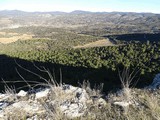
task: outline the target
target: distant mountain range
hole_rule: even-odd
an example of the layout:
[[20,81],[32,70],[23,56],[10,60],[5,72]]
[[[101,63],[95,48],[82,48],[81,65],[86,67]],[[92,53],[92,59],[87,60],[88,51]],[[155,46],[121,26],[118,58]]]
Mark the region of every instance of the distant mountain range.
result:
[[27,12],[16,10],[2,10],[4,11],[0,11],[0,29],[13,28],[31,26],[41,26],[59,28],[64,28],[71,29],[77,32],[84,33],[88,33],[93,34],[99,32],[102,34],[111,34],[116,33],[114,34],[123,33],[159,33],[160,31],[160,14],[146,13],[142,13],[122,12],[94,12],[77,10],[69,13],[57,11],[51,12]]

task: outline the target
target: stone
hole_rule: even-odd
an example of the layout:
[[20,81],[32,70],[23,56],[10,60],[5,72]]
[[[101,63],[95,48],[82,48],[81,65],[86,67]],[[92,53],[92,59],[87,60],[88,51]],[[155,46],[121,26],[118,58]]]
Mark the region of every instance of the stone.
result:
[[[9,113],[16,115],[15,112],[20,115],[23,114],[25,115],[26,113],[29,117],[28,120],[35,119],[33,120],[39,119],[34,115],[45,114],[47,110],[45,109],[44,105],[45,103],[47,104],[51,106],[47,106],[53,108],[55,105],[55,108],[58,104],[58,107],[63,114],[67,117],[71,119],[74,119],[75,117],[79,117],[85,114],[87,110],[87,105],[89,101],[93,104],[93,99],[90,97],[89,96],[85,89],[68,85],[64,85],[60,86],[53,86],[53,88],[41,88],[30,91],[27,92],[22,90],[17,94],[0,94],[0,118],[3,118]],[[98,105],[103,106],[107,103],[106,102],[104,99],[97,97],[96,96],[96,100],[98,104]],[[55,98],[54,93],[53,95],[53,99],[51,99],[52,97],[50,97],[53,89],[53,93],[57,91],[57,95],[55,99],[54,96]],[[42,97],[43,98],[46,100],[44,104],[43,102],[40,101]],[[26,95],[28,99],[21,99],[21,97],[25,97]],[[10,99],[15,96],[18,98],[14,99]],[[34,99],[31,99],[32,95],[34,96]],[[49,102],[46,103],[46,102],[47,101]],[[16,96],[21,96],[19,97]]]
[[121,102],[115,102],[112,104],[117,105],[122,107],[126,107],[132,104],[129,102],[119,101]]
[[86,91],[87,90],[81,89],[83,88],[76,87],[69,85],[64,85],[63,86],[62,85],[64,92],[72,94],[73,93],[74,94],[76,99],[80,102],[84,102],[88,100],[86,99],[89,99],[89,97]]
[[11,105],[16,108],[20,108],[21,109],[22,108],[26,111],[37,111],[39,107],[38,106],[37,104],[31,104],[27,102],[29,101],[19,101],[21,102],[17,102]]
[[27,120],[39,120],[37,115],[34,116],[30,118],[25,119]]
[[1,118],[4,118],[5,116],[5,115],[4,111],[0,110],[0,119],[1,120]]
[[14,96],[11,94],[0,94],[0,101],[5,101],[10,98]]
[[50,92],[50,89],[48,88],[46,89],[45,89],[36,93],[35,95],[35,99],[39,99],[45,97],[47,97]]
[[86,107],[86,105],[80,103],[76,103],[64,102],[64,103],[60,105],[60,108],[61,110],[67,117],[72,118],[79,117],[83,115],[85,111]]
[[20,97],[25,97],[28,93],[23,90],[19,90],[21,91],[16,95]]
[[97,103],[98,101],[98,104],[105,106],[107,104],[105,100],[101,98],[99,99],[98,99]]
[[86,103],[89,98],[88,94],[87,94],[86,90],[83,89],[78,87],[74,87],[70,85],[64,85],[63,84],[62,89],[64,92],[65,93],[68,95],[72,96],[73,99],[70,101],[71,100],[66,100],[60,104],[60,109],[67,117],[72,118],[78,117],[82,116],[85,112],[85,111],[87,108]]
[[0,92],[0,100],[4,98],[6,95],[5,94],[1,94]]
[[37,103],[33,101],[32,102],[28,101],[18,101],[12,104],[6,103],[1,104],[3,103],[0,104],[2,109],[3,106],[3,108],[4,109],[0,110],[0,119],[6,117],[6,120],[8,116],[6,115],[14,115],[18,114],[19,115],[21,114],[25,116],[25,115],[32,116],[36,114],[41,114],[45,112],[45,111],[44,107],[40,104]]

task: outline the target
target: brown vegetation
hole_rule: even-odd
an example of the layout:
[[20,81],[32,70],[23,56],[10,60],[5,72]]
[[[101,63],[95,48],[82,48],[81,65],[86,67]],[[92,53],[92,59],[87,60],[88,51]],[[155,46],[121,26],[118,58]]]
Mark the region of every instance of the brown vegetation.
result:
[[0,37],[1,35],[0,39],[0,43],[6,44],[14,42],[18,40],[22,40],[31,39],[33,36],[34,35],[24,34],[12,33],[0,32]]

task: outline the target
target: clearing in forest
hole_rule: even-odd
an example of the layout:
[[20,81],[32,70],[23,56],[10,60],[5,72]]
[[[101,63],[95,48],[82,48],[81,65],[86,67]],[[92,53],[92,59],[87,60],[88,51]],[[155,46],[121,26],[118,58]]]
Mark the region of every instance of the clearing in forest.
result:
[[114,44],[108,39],[104,39],[100,40],[93,42],[83,45],[74,46],[73,48],[76,48],[74,49],[79,48],[83,48],[96,47],[109,46],[115,46],[115,44]]

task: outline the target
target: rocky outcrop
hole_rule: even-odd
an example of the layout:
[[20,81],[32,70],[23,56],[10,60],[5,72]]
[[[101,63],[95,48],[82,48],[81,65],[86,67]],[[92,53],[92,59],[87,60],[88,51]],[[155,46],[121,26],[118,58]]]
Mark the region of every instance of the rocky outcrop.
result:
[[[24,119],[29,120],[50,119],[57,120],[57,118],[60,119],[68,118],[69,119],[73,119],[79,117],[86,117],[86,115],[89,115],[89,119],[92,115],[95,119],[97,117],[93,116],[100,113],[95,113],[95,111],[93,110],[99,109],[96,111],[101,111],[101,110],[105,113],[104,109],[108,106],[110,112],[114,107],[121,111],[127,112],[127,111],[129,107],[133,107],[136,109],[140,109],[151,103],[152,103],[152,98],[156,99],[154,100],[159,100],[159,89],[160,83],[160,74],[157,74],[154,79],[152,83],[148,88],[154,89],[158,90],[156,91],[148,89],[136,89],[124,88],[120,90],[113,94],[114,93],[106,95],[108,96],[103,96],[103,99],[101,94],[97,94],[96,91],[92,90],[89,88],[83,88],[75,87],[70,85],[66,85],[52,86],[44,88],[40,88],[35,90],[26,91],[20,90],[19,93],[15,93],[11,91],[10,93],[8,92],[5,94],[0,94],[0,120],[6,120],[11,119],[15,120]],[[145,106],[144,100],[145,102],[147,98],[148,102]],[[151,98],[149,97],[152,96]]]
[[[21,118],[19,117],[24,117],[28,120],[34,120],[38,118],[39,115],[41,119],[42,118],[45,119],[49,119],[50,116],[51,115],[53,115],[58,112],[55,110],[59,110],[60,113],[65,116],[69,118],[73,118],[83,116],[86,112],[88,108],[87,105],[89,103],[93,103],[94,100],[90,97],[86,90],[78,87],[76,87],[69,85],[63,85],[61,86],[57,86],[53,87],[34,90],[26,92],[26,91],[21,90],[19,93],[15,94],[0,94],[0,119],[17,119],[16,117]],[[101,105],[103,104],[104,105],[105,104],[105,100],[101,98],[97,97],[97,103]],[[50,113],[50,114],[49,116],[48,113]],[[52,114],[50,112],[52,111]]]

